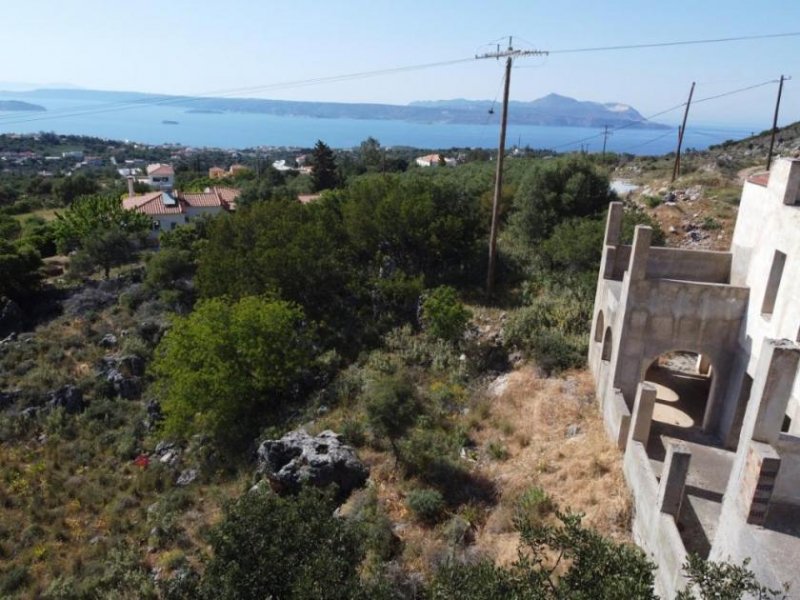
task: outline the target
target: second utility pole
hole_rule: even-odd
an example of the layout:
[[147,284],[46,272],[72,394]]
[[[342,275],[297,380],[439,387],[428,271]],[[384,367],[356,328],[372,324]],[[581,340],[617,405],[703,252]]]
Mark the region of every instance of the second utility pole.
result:
[[680,156],[683,139],[685,132],[686,125],[688,114],[692,99],[693,94],[695,87],[695,82],[692,83],[684,114],[681,128],[679,129],[678,142],[672,177],[671,181],[674,182],[679,174],[680,170]]
[[783,86],[784,80],[786,79],[784,75],[781,75],[779,82],[779,86],[774,115],[769,148],[766,166],[766,170],[769,171],[771,166],[775,138],[777,130],[777,124]]
[[490,297],[494,291],[494,284],[496,265],[496,249],[499,214],[499,207],[502,190],[503,163],[504,159],[511,73],[513,57],[548,54],[543,51],[525,51],[513,49],[511,36],[509,38],[508,50],[504,51],[497,50],[496,52],[476,55],[475,59],[496,58],[506,57],[503,104],[495,180],[492,209],[492,216],[489,243],[489,258],[487,276],[487,293]]

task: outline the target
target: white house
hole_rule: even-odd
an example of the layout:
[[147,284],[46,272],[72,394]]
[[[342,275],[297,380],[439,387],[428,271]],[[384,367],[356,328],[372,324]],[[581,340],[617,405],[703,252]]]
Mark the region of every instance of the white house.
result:
[[147,183],[153,188],[164,191],[172,191],[174,184],[174,168],[170,165],[157,163],[148,165],[146,169],[147,177]]
[[445,157],[439,154],[431,154],[422,156],[415,159],[416,164],[421,167],[440,166],[442,159],[446,166],[453,167],[457,165],[457,160],[454,158]]

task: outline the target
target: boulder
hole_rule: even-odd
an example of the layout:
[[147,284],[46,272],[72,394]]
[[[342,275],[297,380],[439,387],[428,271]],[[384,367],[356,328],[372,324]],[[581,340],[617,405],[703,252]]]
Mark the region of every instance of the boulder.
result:
[[333,484],[338,486],[340,498],[346,498],[352,490],[361,486],[366,482],[369,472],[365,465],[359,460],[353,448],[341,442],[339,435],[329,430],[324,431],[317,436],[310,436],[303,428],[287,434],[279,440],[265,440],[258,448],[258,473],[266,476],[275,490],[279,492],[295,492],[305,483],[321,487]]
[[98,311],[116,301],[116,295],[109,292],[91,287],[87,287],[73,295],[63,302],[64,313],[71,316],[85,316],[90,313]]
[[189,485],[195,481],[198,476],[198,471],[195,469],[186,469],[182,471],[177,479],[176,484],[179,486],[185,486]]
[[118,342],[117,336],[112,333],[107,333],[99,342],[100,347],[109,348],[116,346]]
[[80,412],[85,409],[85,405],[82,393],[78,388],[73,385],[67,385],[50,393],[47,405],[51,408],[55,408],[62,407],[68,413],[72,414]]

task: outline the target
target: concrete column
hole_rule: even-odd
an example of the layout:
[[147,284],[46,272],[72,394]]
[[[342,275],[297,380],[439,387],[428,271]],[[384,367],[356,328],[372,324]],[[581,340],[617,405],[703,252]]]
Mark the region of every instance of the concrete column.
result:
[[769,191],[778,196],[783,204],[788,205],[796,205],[800,191],[800,160],[796,159],[783,158],[775,161],[771,169],[768,184]]
[[793,342],[786,340],[774,340],[770,339],[763,342],[752,388],[749,405],[743,422],[741,440],[746,444],[750,439],[774,445],[778,440],[781,428],[791,394],[800,359],[800,347]]
[[656,395],[656,387],[649,383],[643,382],[638,385],[632,415],[632,425],[630,431],[630,436],[631,440],[640,442],[646,447],[649,438]]
[[711,364],[710,360],[707,356],[703,354],[699,354],[697,360],[696,367],[698,374],[703,375],[709,375]]
[[605,233],[605,238],[604,245],[616,245],[620,244],[623,212],[623,202],[611,202],[609,208]]
[[629,264],[629,275],[631,280],[642,280],[646,278],[646,273],[649,253],[652,235],[652,229],[647,226],[638,225],[635,229],[632,251]]
[[736,500],[740,515],[745,518],[748,523],[761,526],[765,524],[773,491],[780,466],[781,460],[775,449],[770,445],[752,441],[747,449],[744,471]]
[[679,516],[684,495],[685,485],[688,474],[691,458],[691,452],[686,444],[679,442],[670,442],[668,446],[661,477],[659,488],[657,503],[660,512],[671,515],[677,520]]

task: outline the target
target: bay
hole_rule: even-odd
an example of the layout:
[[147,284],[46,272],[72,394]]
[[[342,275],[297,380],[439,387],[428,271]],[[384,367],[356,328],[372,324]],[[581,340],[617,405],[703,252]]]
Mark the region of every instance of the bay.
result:
[[[83,135],[157,145],[171,143],[197,147],[237,148],[270,147],[311,147],[319,138],[334,148],[352,148],[371,135],[386,146],[408,146],[422,148],[476,147],[495,148],[498,138],[498,115],[488,116],[484,125],[471,125],[359,119],[327,119],[239,112],[201,113],[166,104],[131,105],[58,99],[37,101],[49,112],[0,112],[0,133],[35,133],[44,131],[65,134]],[[592,128],[519,125],[509,124],[507,145],[564,151],[580,150],[582,145],[589,153],[602,151],[602,129]],[[658,155],[673,151],[678,130],[626,128],[614,131],[608,138],[607,151]],[[689,124],[683,147],[701,150],[725,140],[745,137],[752,132],[748,129]],[[1,98],[12,94],[0,93]]]

